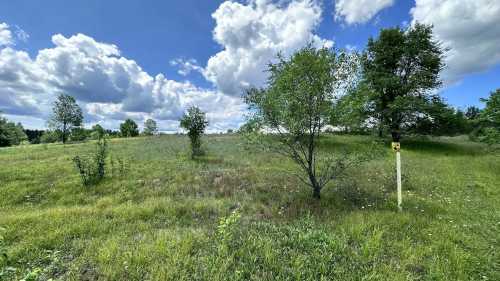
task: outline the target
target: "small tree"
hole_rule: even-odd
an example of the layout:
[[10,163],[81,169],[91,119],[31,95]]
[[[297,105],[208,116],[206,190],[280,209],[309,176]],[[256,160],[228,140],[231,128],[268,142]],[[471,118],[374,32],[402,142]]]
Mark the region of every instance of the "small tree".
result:
[[53,115],[49,121],[49,126],[55,130],[60,132],[61,140],[65,144],[71,131],[75,127],[80,127],[83,121],[83,116],[81,108],[78,105],[73,97],[65,94],[60,94],[57,99],[54,103],[53,111]]
[[[297,52],[288,60],[278,54],[278,62],[269,64],[268,88],[262,89],[251,89],[247,92],[246,101],[254,115],[248,124],[242,128],[242,132],[253,131],[260,143],[273,151],[291,158],[307,176],[297,175],[300,180],[311,187],[313,192],[313,197],[319,199],[321,190],[326,184],[339,175],[350,163],[347,157],[335,157],[331,154],[325,152],[320,156],[318,152],[318,146],[320,142],[320,134],[324,126],[328,124],[331,115],[332,105],[335,93],[345,92],[351,78],[354,73],[355,67],[352,57],[344,53],[338,54],[327,49],[316,49],[310,45]],[[271,133],[270,137],[262,132]]]
[[433,39],[432,32],[432,26],[423,25],[418,23],[406,30],[396,28],[382,29],[377,39],[370,38],[363,59],[363,69],[366,82],[375,94],[370,96],[375,105],[374,117],[379,120],[381,127],[389,128],[394,142],[399,142],[403,125],[409,123],[423,111],[431,96],[430,91],[440,86],[439,72],[443,69],[443,50],[438,42]]
[[105,129],[99,124],[97,124],[92,127],[92,131],[91,135],[93,139],[101,139],[105,137],[106,133]]
[[120,128],[121,136],[124,137],[134,137],[139,135],[138,125],[131,119],[126,119],[124,123],[120,124]]
[[144,124],[144,134],[149,136],[157,134],[158,130],[156,121],[152,119],[147,119]]
[[180,121],[180,126],[188,131],[188,135],[190,139],[191,149],[192,153],[192,157],[198,156],[203,154],[201,147],[201,136],[204,132],[204,131],[208,124],[208,122],[206,119],[205,113],[201,111],[197,106],[193,106],[188,109],[187,114],[184,114]]

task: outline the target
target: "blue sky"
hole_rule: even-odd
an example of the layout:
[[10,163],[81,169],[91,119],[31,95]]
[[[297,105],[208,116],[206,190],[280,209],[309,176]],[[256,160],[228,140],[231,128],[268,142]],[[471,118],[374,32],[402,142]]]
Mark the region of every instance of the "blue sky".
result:
[[[442,75],[446,85],[441,90],[443,96],[453,105],[463,108],[468,105],[480,105],[479,99],[500,86],[500,3],[494,0],[455,0],[433,1],[363,0],[313,1],[303,0],[275,1],[265,0],[243,1],[206,1],[194,0],[172,1],[117,1],[85,0],[68,2],[63,0],[41,1],[18,0],[14,1],[0,1],[0,22],[3,26],[4,44],[0,38],[3,61],[0,57],[0,97],[0,108],[8,118],[26,123],[28,127],[45,127],[44,121],[50,113],[50,103],[58,92],[73,92],[84,108],[87,125],[98,123],[114,128],[125,118],[132,118],[139,122],[151,117],[159,120],[163,130],[176,130],[178,117],[188,105],[199,105],[209,112],[213,131],[236,127],[244,121],[244,107],[239,97],[241,87],[263,84],[265,63],[278,50],[290,53],[310,41],[323,45],[333,43],[338,47],[354,47],[361,51],[370,36],[376,36],[380,28],[409,24],[415,20],[434,24],[437,37],[454,50],[448,59],[450,68]],[[2,72],[7,77],[24,77],[23,79],[2,81]],[[243,44],[255,44],[254,48]],[[471,49],[476,54],[469,56]]]

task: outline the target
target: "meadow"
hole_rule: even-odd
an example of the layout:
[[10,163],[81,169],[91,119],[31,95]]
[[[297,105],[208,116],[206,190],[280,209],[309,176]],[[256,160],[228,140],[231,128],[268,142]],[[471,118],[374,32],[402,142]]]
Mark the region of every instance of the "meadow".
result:
[[[347,172],[346,176],[333,182],[323,190],[321,200],[312,199],[311,190],[289,172],[296,169],[291,160],[247,146],[238,135],[211,135],[204,138],[205,156],[190,160],[187,136],[170,135],[164,136],[109,140],[108,175],[97,186],[83,187],[72,160],[74,156],[93,152],[95,143],[29,145],[0,149],[0,223],[3,249],[7,257],[0,266],[0,280],[232,280],[500,280],[500,156],[483,145],[460,138],[406,139],[402,141],[403,177],[403,212],[397,212],[395,188],[394,155],[388,143],[378,144],[385,151],[383,155]],[[369,136],[325,136],[320,147],[324,150],[350,149],[362,150],[374,139]]]

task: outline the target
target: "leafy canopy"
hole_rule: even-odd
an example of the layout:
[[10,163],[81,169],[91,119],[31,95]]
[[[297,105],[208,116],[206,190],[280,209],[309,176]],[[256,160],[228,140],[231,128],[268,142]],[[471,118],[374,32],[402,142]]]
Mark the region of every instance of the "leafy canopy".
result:
[[83,116],[82,111],[72,96],[64,94],[60,94],[57,99],[54,103],[52,116],[49,122],[49,127],[56,131],[59,131],[62,142],[65,143],[71,130],[75,127],[81,126],[83,121]]
[[390,129],[394,141],[398,141],[403,125],[410,122],[423,111],[431,96],[430,91],[440,86],[442,82],[439,77],[439,73],[444,68],[443,57],[444,51],[439,42],[433,39],[432,26],[425,25],[417,23],[406,30],[399,28],[382,29],[377,39],[370,38],[362,60],[364,76],[366,81],[375,94],[370,96],[375,104],[374,116],[382,125]]
[[153,135],[157,134],[158,130],[156,121],[152,119],[147,119],[144,124],[144,134],[147,135]]
[[131,119],[126,119],[124,123],[120,124],[120,130],[122,137],[134,137],[139,135],[138,124],[137,126],[136,122]]
[[[319,158],[317,149],[321,131],[330,119],[333,101],[336,94],[346,91],[355,72],[355,64],[352,56],[342,52],[337,53],[328,49],[317,49],[309,45],[295,53],[288,60],[278,54],[278,62],[269,64],[268,70],[269,72],[268,87],[263,89],[252,88],[247,92],[246,101],[254,115],[243,131],[253,130],[255,134],[260,135],[263,144],[276,152],[289,157],[298,165],[304,174],[296,176],[312,188],[314,197],[319,198],[321,189],[331,180],[346,166],[342,160],[329,158]],[[262,132],[267,132],[273,135],[266,138]],[[266,139],[277,139],[277,144],[272,141],[267,142]]]
[[188,131],[188,135],[190,139],[191,146],[192,152],[192,157],[203,154],[203,151],[201,149],[201,136],[204,132],[205,128],[208,126],[208,122],[206,119],[206,114],[197,107],[192,105],[183,116],[180,121],[180,126]]

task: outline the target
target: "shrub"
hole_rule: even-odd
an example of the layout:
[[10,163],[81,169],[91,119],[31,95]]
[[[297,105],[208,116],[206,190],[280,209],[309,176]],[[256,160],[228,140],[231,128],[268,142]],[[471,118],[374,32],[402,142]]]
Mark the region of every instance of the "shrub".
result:
[[71,134],[70,137],[71,141],[85,141],[89,136],[89,132],[85,129],[81,127],[76,127],[71,130]]
[[107,142],[105,138],[100,138],[97,143],[97,149],[93,157],[84,157],[76,156],[72,159],[81,177],[82,182],[84,186],[88,186],[99,183],[103,179],[105,175],[106,158],[108,153]]
[[56,131],[45,131],[40,138],[40,142],[45,144],[48,143],[54,143],[60,140],[60,132]]

